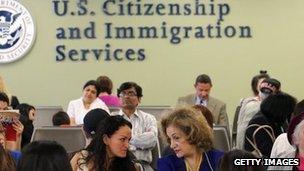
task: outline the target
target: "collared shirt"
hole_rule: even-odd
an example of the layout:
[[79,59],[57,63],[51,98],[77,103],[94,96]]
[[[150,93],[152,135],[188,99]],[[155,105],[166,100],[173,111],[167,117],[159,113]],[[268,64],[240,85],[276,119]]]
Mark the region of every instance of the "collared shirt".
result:
[[132,138],[130,142],[130,149],[137,158],[139,160],[143,160],[148,162],[151,163],[152,159],[152,155],[151,151],[155,146],[157,142],[157,134],[158,136],[156,118],[152,115],[144,112],[140,110],[136,109],[134,113],[130,117],[130,118],[121,110],[118,112],[112,112],[111,115],[118,115],[122,116],[132,124]]
[[207,99],[199,98],[201,97],[196,96],[196,100],[195,104],[198,105],[202,105],[207,107]]
[[68,114],[70,118],[75,118],[75,123],[78,125],[83,124],[83,120],[86,114],[90,111],[97,108],[100,108],[104,110],[109,113],[110,113],[108,108],[103,101],[98,98],[97,98],[90,104],[89,109],[84,108],[83,100],[82,96],[81,98],[74,100],[70,101],[68,106],[67,113]]

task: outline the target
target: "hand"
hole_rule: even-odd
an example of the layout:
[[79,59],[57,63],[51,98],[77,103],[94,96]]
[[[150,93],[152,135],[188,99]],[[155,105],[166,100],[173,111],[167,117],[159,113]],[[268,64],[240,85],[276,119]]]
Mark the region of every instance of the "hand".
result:
[[21,135],[24,129],[24,127],[22,123],[20,122],[18,118],[13,118],[13,129],[16,131],[17,135]]

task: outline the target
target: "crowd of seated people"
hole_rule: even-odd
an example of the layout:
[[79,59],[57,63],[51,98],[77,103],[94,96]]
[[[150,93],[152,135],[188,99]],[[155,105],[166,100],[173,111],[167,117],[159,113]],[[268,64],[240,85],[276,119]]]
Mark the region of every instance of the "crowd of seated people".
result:
[[[303,143],[304,121],[304,102],[297,103],[296,99],[282,90],[280,81],[271,77],[263,72],[253,78],[251,86],[255,96],[241,100],[240,109],[237,118],[236,146],[231,147],[236,149],[226,152],[214,148],[214,139],[212,129],[216,125],[226,126],[229,135],[229,126],[225,103],[209,95],[212,87],[211,77],[203,73],[197,77],[194,84],[195,93],[179,98],[177,105],[173,110],[166,113],[160,121],[162,131],[158,132],[158,122],[154,116],[138,109],[143,96],[143,89],[136,82],[126,82],[121,84],[117,91],[117,96],[112,95],[113,82],[106,76],[101,76],[94,80],[87,81],[83,87],[82,96],[78,99],[70,101],[67,112],[61,111],[53,114],[52,121],[54,126],[68,127],[81,124],[86,142],[86,146],[68,155],[63,146],[55,142],[41,141],[30,143],[34,128],[33,123],[35,119],[36,111],[34,106],[24,103],[13,105],[12,100],[13,96],[5,89],[0,89],[0,110],[18,109],[21,117],[12,119],[12,124],[10,128],[15,134],[8,133],[8,128],[1,123],[0,131],[1,153],[0,168],[12,168],[9,170],[39,170],[42,166],[28,163],[30,158],[36,155],[57,156],[61,162],[44,161],[49,164],[47,169],[51,170],[55,167],[64,170],[164,170],[183,170],[187,171],[208,170],[264,170],[268,167],[255,166],[237,167],[232,162],[238,158],[257,159],[263,157],[300,158],[299,166],[269,167],[270,170],[290,169],[299,170],[304,169],[304,147]],[[153,156],[152,149],[157,148],[158,136],[161,132],[167,140],[169,140],[167,150],[158,161],[157,168],[153,167],[152,162]],[[109,107],[119,107],[119,111],[110,113]],[[49,155],[44,149],[55,149]]]

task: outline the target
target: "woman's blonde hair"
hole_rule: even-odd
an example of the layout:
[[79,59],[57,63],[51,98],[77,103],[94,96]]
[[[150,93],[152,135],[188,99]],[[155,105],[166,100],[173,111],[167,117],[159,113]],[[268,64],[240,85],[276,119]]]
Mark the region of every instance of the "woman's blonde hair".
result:
[[8,96],[9,100],[9,104],[7,105],[10,105],[12,96],[9,91],[4,81],[4,80],[0,74],[0,92],[3,92]]
[[209,125],[208,124],[204,116],[194,109],[189,107],[179,107],[168,113],[166,117],[161,120],[161,125],[163,134],[164,134],[167,139],[168,143],[170,143],[169,138],[166,134],[166,130],[169,126],[173,126],[178,128],[182,131],[183,131],[186,136],[186,140],[190,143],[189,144],[196,146],[199,150],[206,151],[211,149],[213,145],[213,132]]
[[10,94],[7,88],[3,79],[1,75],[0,76],[0,92],[3,92],[7,94]]

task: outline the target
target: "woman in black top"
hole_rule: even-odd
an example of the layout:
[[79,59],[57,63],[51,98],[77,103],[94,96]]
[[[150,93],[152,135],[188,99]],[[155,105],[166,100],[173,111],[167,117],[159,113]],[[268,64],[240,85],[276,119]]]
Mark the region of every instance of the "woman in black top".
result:
[[23,148],[23,146],[29,143],[31,139],[32,134],[34,129],[33,123],[35,114],[35,108],[29,104],[23,103],[16,108],[19,110],[20,114],[20,120],[23,125],[24,125],[24,129],[22,135],[21,148]]

